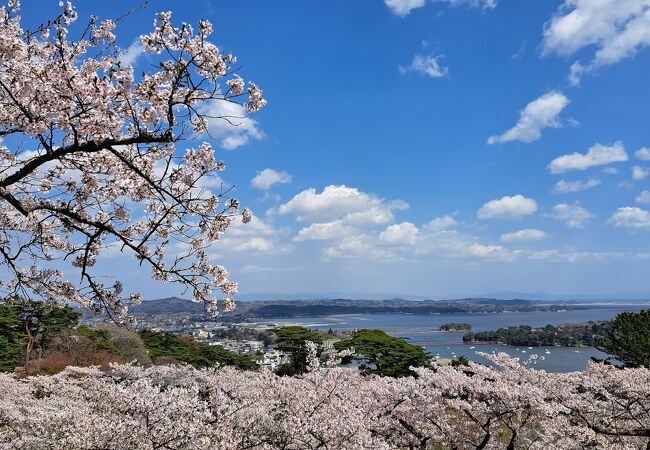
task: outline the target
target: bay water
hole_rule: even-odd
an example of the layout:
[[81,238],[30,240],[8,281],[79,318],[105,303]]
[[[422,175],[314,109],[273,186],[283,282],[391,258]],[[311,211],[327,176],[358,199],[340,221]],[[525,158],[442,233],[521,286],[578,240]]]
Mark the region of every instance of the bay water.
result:
[[325,331],[329,330],[380,329],[393,336],[404,338],[415,345],[419,345],[434,356],[450,359],[464,356],[471,360],[482,363],[488,362],[476,352],[490,353],[504,352],[525,362],[533,354],[544,357],[532,367],[549,372],[583,371],[591,357],[602,359],[610,356],[592,347],[518,347],[490,344],[461,344],[464,333],[446,332],[437,331],[440,326],[447,323],[470,323],[473,331],[494,330],[511,326],[527,325],[533,327],[543,327],[548,324],[555,325],[593,321],[611,320],[620,312],[645,310],[649,306],[631,305],[610,305],[581,310],[517,312],[445,314],[357,314],[324,316],[311,318],[271,319],[268,322],[279,324],[298,324],[310,328]]

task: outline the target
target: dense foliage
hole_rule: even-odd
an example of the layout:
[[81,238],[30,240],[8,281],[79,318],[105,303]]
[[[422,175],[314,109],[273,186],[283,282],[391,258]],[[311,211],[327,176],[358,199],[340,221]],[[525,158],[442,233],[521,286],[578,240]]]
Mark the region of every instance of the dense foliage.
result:
[[357,360],[360,364],[360,369],[366,374],[376,374],[382,376],[399,377],[415,375],[411,367],[424,367],[431,356],[419,347],[408,343],[402,339],[391,336],[380,330],[373,330],[363,329],[357,331],[351,338],[337,342],[335,346],[337,350],[354,349],[354,354],[351,358]]
[[235,366],[241,369],[254,370],[258,367],[254,360],[248,356],[235,353],[216,345],[211,346],[197,341],[190,336],[184,336],[166,332],[158,332],[146,330],[140,333],[150,356],[155,363],[186,363],[198,368],[211,367],[217,365]]
[[57,307],[49,304],[13,298],[5,301],[4,305],[0,304],[0,371],[12,370],[23,363],[28,363],[35,353],[38,358],[42,358],[45,350],[54,337],[64,329],[76,326],[79,322],[80,315],[69,307]]
[[[0,371],[12,371],[19,366],[21,372],[29,374],[44,373],[51,374],[59,372],[69,365],[82,366],[96,365],[105,367],[112,362],[133,362],[143,365],[154,363],[188,363],[198,368],[218,365],[231,365],[244,369],[257,369],[256,363],[249,357],[237,354],[219,347],[202,344],[190,337],[149,331],[137,332],[112,324],[107,324],[92,328],[79,325],[79,314],[68,307],[58,307],[40,302],[21,301],[14,302],[13,306],[0,305]],[[29,357],[30,352],[35,354],[34,358]]]
[[23,357],[25,336],[20,317],[16,308],[5,306],[0,304],[0,372],[12,370],[21,363]]
[[[280,318],[315,317],[344,314],[448,314],[471,313],[499,313],[507,311],[516,311],[525,312],[587,309],[587,306],[571,304],[550,304],[543,302],[524,300],[504,300],[480,298],[441,300],[409,300],[399,299],[381,300],[339,299],[301,300],[271,300],[248,302],[240,302],[237,309],[228,318],[234,316],[240,321],[252,318]],[[190,304],[175,303],[169,304],[166,299],[155,302],[147,302],[138,307],[146,314],[166,312],[170,314],[179,312],[192,313],[200,312]]]
[[464,342],[495,342],[515,346],[593,346],[595,342],[595,337],[604,333],[608,326],[607,322],[590,322],[586,324],[568,324],[556,326],[548,325],[542,328],[535,328],[528,326],[514,326],[493,331],[487,331],[468,333],[462,338]]
[[237,341],[243,341],[248,340],[261,341],[266,346],[273,344],[273,335],[271,332],[264,330],[259,330],[244,326],[229,326],[222,329],[216,329],[211,331],[212,338],[223,339],[229,339]]
[[277,373],[281,375],[298,375],[306,373],[309,369],[309,348],[307,344],[310,342],[316,344],[322,343],[323,339],[323,335],[319,332],[310,330],[300,326],[284,326],[274,330],[276,342],[275,345],[278,350],[289,353],[289,362],[281,366],[277,369]]
[[597,340],[597,346],[604,351],[613,355],[627,366],[632,367],[637,367],[642,366],[650,368],[650,310],[644,310],[637,313],[630,312],[626,312],[618,314],[605,331]]
[[27,345],[25,351],[25,358],[28,363],[34,351],[38,351],[38,357],[42,357],[44,350],[53,337],[65,329],[77,326],[81,315],[70,307],[66,305],[61,307],[38,301],[17,301],[14,307],[17,308],[18,314],[22,321],[27,335]]
[[452,332],[463,331],[470,331],[472,328],[471,324],[465,323],[455,323],[451,322],[453,323],[446,323],[442,325],[439,327],[440,331]]
[[155,366],[147,368],[114,365],[108,373],[92,369],[69,368],[56,376],[21,379],[0,373],[0,449],[22,450],[47,448],[102,449],[286,449],[432,449],[643,449],[648,445],[650,426],[650,369],[617,369],[611,366],[593,364],[583,373],[549,374],[521,366],[502,355],[490,357],[501,367],[497,370],[471,363],[457,368],[446,366],[415,370],[418,376],[399,378],[363,376],[355,369],[315,369],[300,377],[279,377],[269,372],[242,373],[232,368],[196,370],[190,367]]

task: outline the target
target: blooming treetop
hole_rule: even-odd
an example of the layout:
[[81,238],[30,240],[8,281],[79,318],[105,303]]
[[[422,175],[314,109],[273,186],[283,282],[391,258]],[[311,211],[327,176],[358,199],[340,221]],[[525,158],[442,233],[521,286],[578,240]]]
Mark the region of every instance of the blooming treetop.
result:
[[[150,267],[154,280],[184,284],[211,315],[217,315],[217,298],[221,292],[226,310],[234,306],[231,296],[237,292],[237,283],[230,281],[226,268],[210,263],[206,250],[237,217],[249,223],[252,213],[224,191],[214,194],[207,187],[226,166],[216,159],[211,144],[204,142],[180,155],[179,143],[208,134],[208,119],[233,121],[234,117],[210,116],[210,105],[216,102],[241,102],[249,112],[256,112],[266,104],[260,88],[233,73],[234,56],[223,52],[209,40],[213,26],[207,21],[200,21],[196,29],[184,22],[179,28],[172,25],[170,12],[157,14],[153,31],[140,37],[144,49],[156,63],[156,69],[135,78],[133,67],[120,63],[120,51],[115,45],[115,21],[92,18],[78,39],[68,38],[78,14],[70,3],[62,5],[62,14],[33,31],[22,29],[18,2],[12,1],[0,8],[0,243],[1,291],[6,295],[21,295],[55,303],[72,302],[118,318],[126,316],[129,303],[139,301],[140,295],[134,292],[127,298],[119,281],[106,286],[92,269],[98,257],[109,245],[135,256],[142,266]],[[65,281],[60,268],[64,260],[79,270],[80,282]]]
[[315,367],[303,377],[280,377],[268,372],[241,372],[231,369],[196,370],[189,367],[152,367],[114,366],[108,373],[95,369],[70,368],[58,375],[19,379],[14,375],[0,373],[0,450],[46,448],[105,449],[277,449],[606,449],[646,449],[650,438],[650,369],[621,369],[592,363],[584,373],[549,374],[521,366],[503,354],[489,356],[500,368],[496,369],[471,363],[468,367],[435,366],[431,369],[414,369],[418,377],[392,378],[360,375],[359,370]]

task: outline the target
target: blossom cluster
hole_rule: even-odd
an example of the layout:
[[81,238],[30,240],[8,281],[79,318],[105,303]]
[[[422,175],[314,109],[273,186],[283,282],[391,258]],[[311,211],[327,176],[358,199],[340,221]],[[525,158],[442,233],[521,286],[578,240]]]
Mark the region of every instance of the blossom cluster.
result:
[[[208,120],[229,120],[207,116],[211,102],[235,102],[248,92],[247,99],[238,100],[253,113],[267,104],[258,85],[249,82],[247,91],[243,79],[230,69],[237,59],[211,42],[212,24],[201,20],[196,30],[190,24],[173,25],[170,12],[157,14],[152,32],[140,38],[151,62],[149,72],[136,77],[133,66],[122,64],[120,49],[115,46],[116,21],[92,19],[79,39],[68,37],[78,16],[71,2],[61,3],[61,14],[32,32],[22,28],[18,1],[0,9],[0,294],[17,295],[57,303],[72,302],[118,318],[127,316],[130,300],[141,298],[138,293],[123,294],[120,281],[107,283],[96,273],[97,260],[108,248],[131,255],[159,281],[181,283],[214,315],[218,314],[217,297],[226,296],[225,305],[231,310],[238,285],[228,279],[228,271],[211,262],[206,249],[225,233],[233,219],[249,222],[252,214],[226,192],[210,190],[226,166],[215,158],[215,151],[207,141],[189,149],[181,143],[205,138]],[[67,281],[62,274],[68,262],[77,272],[79,281]]]
[[70,368],[55,376],[20,379],[8,374],[0,375],[0,449],[64,448],[149,449],[159,448],[178,449],[248,448],[271,449],[396,449],[501,449],[505,448],[556,449],[594,448],[623,449],[647,448],[650,428],[650,369],[621,369],[593,363],[585,372],[550,374],[528,368],[502,354],[489,356],[499,368],[491,368],[473,363],[462,367],[443,366],[415,369],[418,376],[397,379],[362,375],[355,369],[316,367],[302,377],[280,377],[268,372],[242,372],[229,368],[198,370],[188,367],[139,367],[117,364],[106,372],[91,368]]

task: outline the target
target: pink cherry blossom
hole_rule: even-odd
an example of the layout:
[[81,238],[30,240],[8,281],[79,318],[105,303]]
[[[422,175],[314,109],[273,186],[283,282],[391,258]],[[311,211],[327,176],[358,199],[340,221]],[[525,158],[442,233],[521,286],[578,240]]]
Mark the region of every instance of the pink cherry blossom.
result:
[[361,375],[357,369],[337,368],[317,358],[315,345],[309,345],[311,370],[302,377],[279,377],[270,372],[243,372],[229,368],[196,370],[187,366],[175,367],[157,366],[146,368],[115,364],[107,373],[93,368],[69,368],[57,375],[19,379],[14,375],[0,373],[0,449],[66,448],[147,449],[231,449],[248,448],[271,449],[509,449],[574,449],[578,448],[629,449],[647,448],[650,437],[650,369],[619,369],[594,363],[583,373],[549,374],[526,367],[503,355],[488,355],[499,368],[492,368],[472,363],[465,367],[438,366],[415,369],[418,376],[397,379]]
[[[195,301],[204,302],[209,313],[217,314],[214,296],[226,295],[229,310],[237,285],[229,280],[226,271],[210,262],[205,249],[224,234],[235,215],[250,221],[250,212],[239,213],[239,201],[228,196],[228,192],[213,192],[207,187],[226,166],[217,160],[211,143],[205,142],[208,120],[221,120],[204,115],[208,105],[215,102],[232,102],[244,92],[244,79],[231,72],[235,56],[222,52],[210,39],[213,25],[202,20],[196,28],[185,23],[175,26],[168,11],[156,15],[153,31],[140,37],[142,43],[156,68],[136,78],[133,67],[120,64],[120,50],[115,46],[117,22],[92,17],[82,38],[74,40],[69,37],[69,26],[79,19],[72,3],[61,4],[61,14],[33,32],[22,29],[18,2],[0,8],[0,213],[0,290],[3,295],[19,295],[56,303],[73,302],[119,319],[128,312],[128,304],[140,300],[137,293],[123,294],[96,273],[95,264],[109,246],[135,258],[157,281],[181,284],[190,290]],[[259,87],[251,82],[244,105],[252,113],[267,104]],[[77,268],[78,279],[64,280],[61,267]]]

